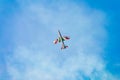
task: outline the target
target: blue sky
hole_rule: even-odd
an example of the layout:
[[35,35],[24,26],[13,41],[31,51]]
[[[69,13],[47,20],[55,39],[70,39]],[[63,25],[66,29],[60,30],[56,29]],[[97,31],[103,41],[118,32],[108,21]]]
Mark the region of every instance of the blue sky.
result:
[[[0,3],[0,80],[119,80],[120,78],[120,51],[119,44],[120,46],[119,40],[120,42],[119,34],[120,34],[119,30],[120,12],[119,8],[120,2],[117,0],[112,1],[104,0],[99,1],[91,0],[1,0]],[[55,45],[51,42],[58,37],[57,30],[60,29],[63,35],[67,35],[72,38],[64,43],[70,47],[65,50],[60,51],[61,44]]]

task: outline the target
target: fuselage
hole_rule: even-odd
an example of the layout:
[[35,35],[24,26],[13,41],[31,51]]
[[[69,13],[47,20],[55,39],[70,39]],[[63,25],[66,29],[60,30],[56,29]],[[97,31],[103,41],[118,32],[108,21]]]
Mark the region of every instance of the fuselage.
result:
[[62,36],[59,30],[58,29],[58,33],[62,43],[62,49],[65,49],[66,47],[64,43],[64,41]]

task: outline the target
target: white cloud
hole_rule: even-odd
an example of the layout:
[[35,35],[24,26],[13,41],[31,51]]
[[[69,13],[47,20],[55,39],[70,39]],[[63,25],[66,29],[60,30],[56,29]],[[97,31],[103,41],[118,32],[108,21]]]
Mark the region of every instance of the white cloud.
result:
[[[53,0],[53,2],[49,4],[45,3],[44,4],[30,1],[28,2],[24,2],[24,0],[20,1],[18,0],[19,6],[20,4],[21,11],[15,15],[13,20],[14,32],[15,33],[14,38],[15,46],[14,51],[12,55],[8,56],[7,67],[8,67],[8,71],[11,77],[11,80],[76,80],[78,79],[83,80],[87,80],[91,79],[92,80],[96,80],[97,78],[101,80],[117,80],[110,73],[105,70],[105,62],[102,58],[102,54],[100,54],[104,52],[104,45],[106,37],[106,32],[104,28],[105,20],[105,14],[101,11],[90,8],[87,6],[82,4],[78,5],[74,3],[65,3],[61,2],[59,3],[55,1],[55,4]],[[68,44],[71,46],[66,50],[60,52],[58,48],[54,46],[60,47],[52,44],[52,40],[54,39],[56,35],[56,31],[58,28],[60,29],[67,34],[71,35],[71,39]]]

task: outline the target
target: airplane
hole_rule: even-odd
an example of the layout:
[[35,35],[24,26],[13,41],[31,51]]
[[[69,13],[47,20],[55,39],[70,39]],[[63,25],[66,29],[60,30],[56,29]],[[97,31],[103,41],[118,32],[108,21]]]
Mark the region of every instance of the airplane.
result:
[[56,44],[59,42],[60,43],[61,41],[62,45],[61,50],[64,49],[68,48],[69,47],[65,45],[64,42],[65,40],[69,40],[71,38],[67,36],[62,36],[60,32],[60,30],[58,30],[58,36],[59,36],[55,41],[54,39],[53,43]]

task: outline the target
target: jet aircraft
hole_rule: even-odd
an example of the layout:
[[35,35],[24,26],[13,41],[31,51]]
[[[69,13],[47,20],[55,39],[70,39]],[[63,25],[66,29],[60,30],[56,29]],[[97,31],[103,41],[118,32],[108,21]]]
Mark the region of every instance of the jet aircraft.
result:
[[67,36],[62,36],[60,32],[60,30],[58,30],[58,38],[53,41],[54,44],[57,44],[59,42],[60,43],[61,41],[62,45],[61,50],[64,49],[65,49],[69,46],[66,46],[64,43],[65,40],[69,40],[71,38]]

